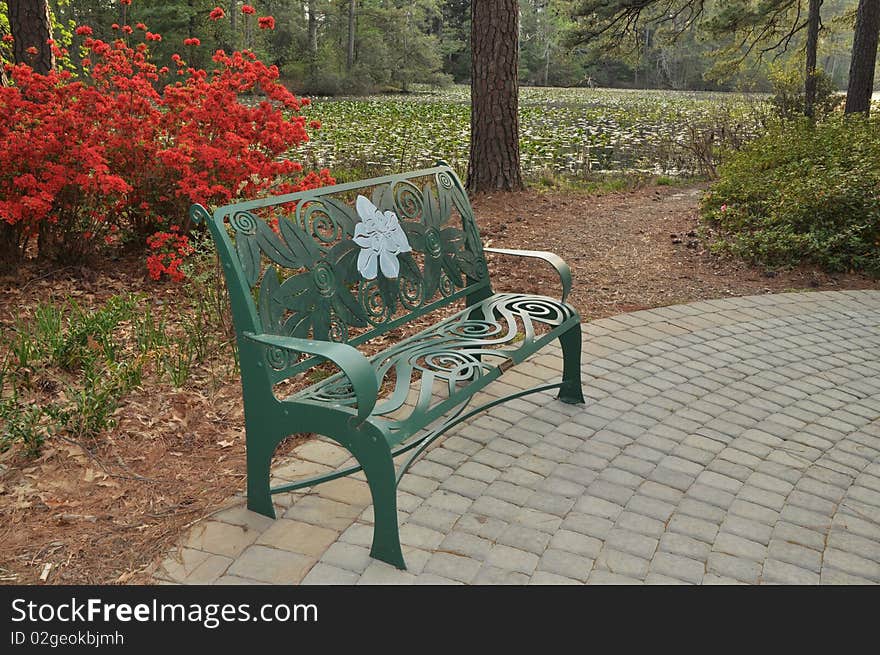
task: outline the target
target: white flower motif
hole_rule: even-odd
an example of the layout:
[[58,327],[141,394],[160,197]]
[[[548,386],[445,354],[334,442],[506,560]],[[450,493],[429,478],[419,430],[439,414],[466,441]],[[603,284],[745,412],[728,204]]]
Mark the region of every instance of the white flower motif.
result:
[[358,256],[357,267],[359,272],[364,279],[371,280],[376,279],[379,269],[386,278],[395,278],[399,276],[400,266],[397,256],[402,253],[411,252],[411,247],[395,213],[391,211],[382,212],[366,197],[359,195],[356,200],[356,210],[362,221],[355,225],[354,242],[362,249]]

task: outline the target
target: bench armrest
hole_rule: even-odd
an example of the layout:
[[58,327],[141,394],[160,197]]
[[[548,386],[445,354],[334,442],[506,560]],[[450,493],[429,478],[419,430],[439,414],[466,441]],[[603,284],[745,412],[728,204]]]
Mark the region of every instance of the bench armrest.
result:
[[243,336],[249,340],[262,345],[315,356],[331,361],[339,367],[349,380],[357,398],[357,419],[362,422],[368,418],[376,403],[379,389],[375,371],[361,352],[347,344],[266,334],[256,334],[249,332],[244,332]]
[[570,268],[564,260],[556,254],[545,251],[519,250],[494,248],[485,247],[484,252],[523,257],[535,258],[543,260],[551,264],[556,270],[560,277],[562,285],[562,296],[561,301],[565,301],[572,287],[572,277]]

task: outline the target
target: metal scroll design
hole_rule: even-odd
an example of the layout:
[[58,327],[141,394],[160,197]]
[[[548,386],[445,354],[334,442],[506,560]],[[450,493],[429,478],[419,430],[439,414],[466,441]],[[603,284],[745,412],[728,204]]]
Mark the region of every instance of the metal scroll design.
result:
[[[373,414],[390,416],[390,430],[403,429],[408,425],[420,423],[425,415],[436,403],[437,382],[441,383],[447,398],[454,397],[459,385],[481,377],[515,359],[517,351],[528,351],[538,336],[537,323],[553,328],[561,325],[575,315],[569,306],[549,298],[514,294],[497,294],[476,306],[386,350],[372,360],[378,379],[393,390],[377,406]],[[344,376],[334,376],[296,395],[297,399],[355,405],[356,399]]]
[[[383,184],[356,192],[371,193],[371,201],[381,211],[395,211],[413,252],[399,254],[400,276],[390,279],[380,273],[374,280],[363,280],[356,267],[360,248],[353,240],[355,228],[360,219],[353,205],[354,196],[332,195],[332,188],[304,192],[296,202],[267,206],[255,211],[235,210],[228,218],[241,270],[253,293],[264,333],[346,342],[358,333],[359,343],[382,331],[385,324],[406,314],[418,315],[424,306],[437,303],[472,285],[486,280],[488,272],[469,200],[451,173],[443,170],[429,177],[395,176]],[[286,368],[277,352],[268,364],[275,370]],[[462,219],[460,227],[453,224],[454,209]]]

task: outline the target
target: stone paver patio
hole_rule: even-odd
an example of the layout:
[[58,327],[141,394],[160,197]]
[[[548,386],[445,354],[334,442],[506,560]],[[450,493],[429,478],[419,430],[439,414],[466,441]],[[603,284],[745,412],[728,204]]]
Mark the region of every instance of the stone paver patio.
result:
[[[229,507],[201,522],[155,572],[157,582],[244,584],[467,583],[471,584],[724,583],[868,584],[880,582],[880,290],[781,294],[707,301],[622,315],[585,324],[583,367],[586,406],[568,406],[543,393],[503,404],[449,432],[402,478],[399,494],[401,534],[408,570],[403,572],[367,556],[372,531],[369,492],[362,477],[342,479],[308,490],[276,497],[279,519],[273,521],[247,511],[241,496],[231,499]],[[313,440],[274,470],[276,479],[290,479],[337,467],[348,454],[325,441]],[[498,396],[557,377],[562,357],[557,348],[513,369],[487,390]]]

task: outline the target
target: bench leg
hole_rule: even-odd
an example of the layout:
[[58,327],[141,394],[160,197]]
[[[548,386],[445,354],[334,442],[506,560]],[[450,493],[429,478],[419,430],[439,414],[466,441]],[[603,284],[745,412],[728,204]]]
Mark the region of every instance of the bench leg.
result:
[[399,538],[399,529],[397,511],[396,473],[390,450],[386,448],[365,448],[359,452],[353,453],[363,468],[371,493],[374,515],[373,539],[370,556],[402,569],[406,569]]
[[273,519],[276,517],[270,491],[270,465],[276,442],[272,441],[269,448],[265,443],[256,444],[251,442],[247,446],[247,505],[248,509]]
[[576,324],[560,336],[559,340],[563,351],[563,374],[562,379],[563,385],[560,389],[558,396],[559,400],[571,404],[581,404],[585,402],[582,391],[581,370],[581,353],[582,341],[580,324]]

